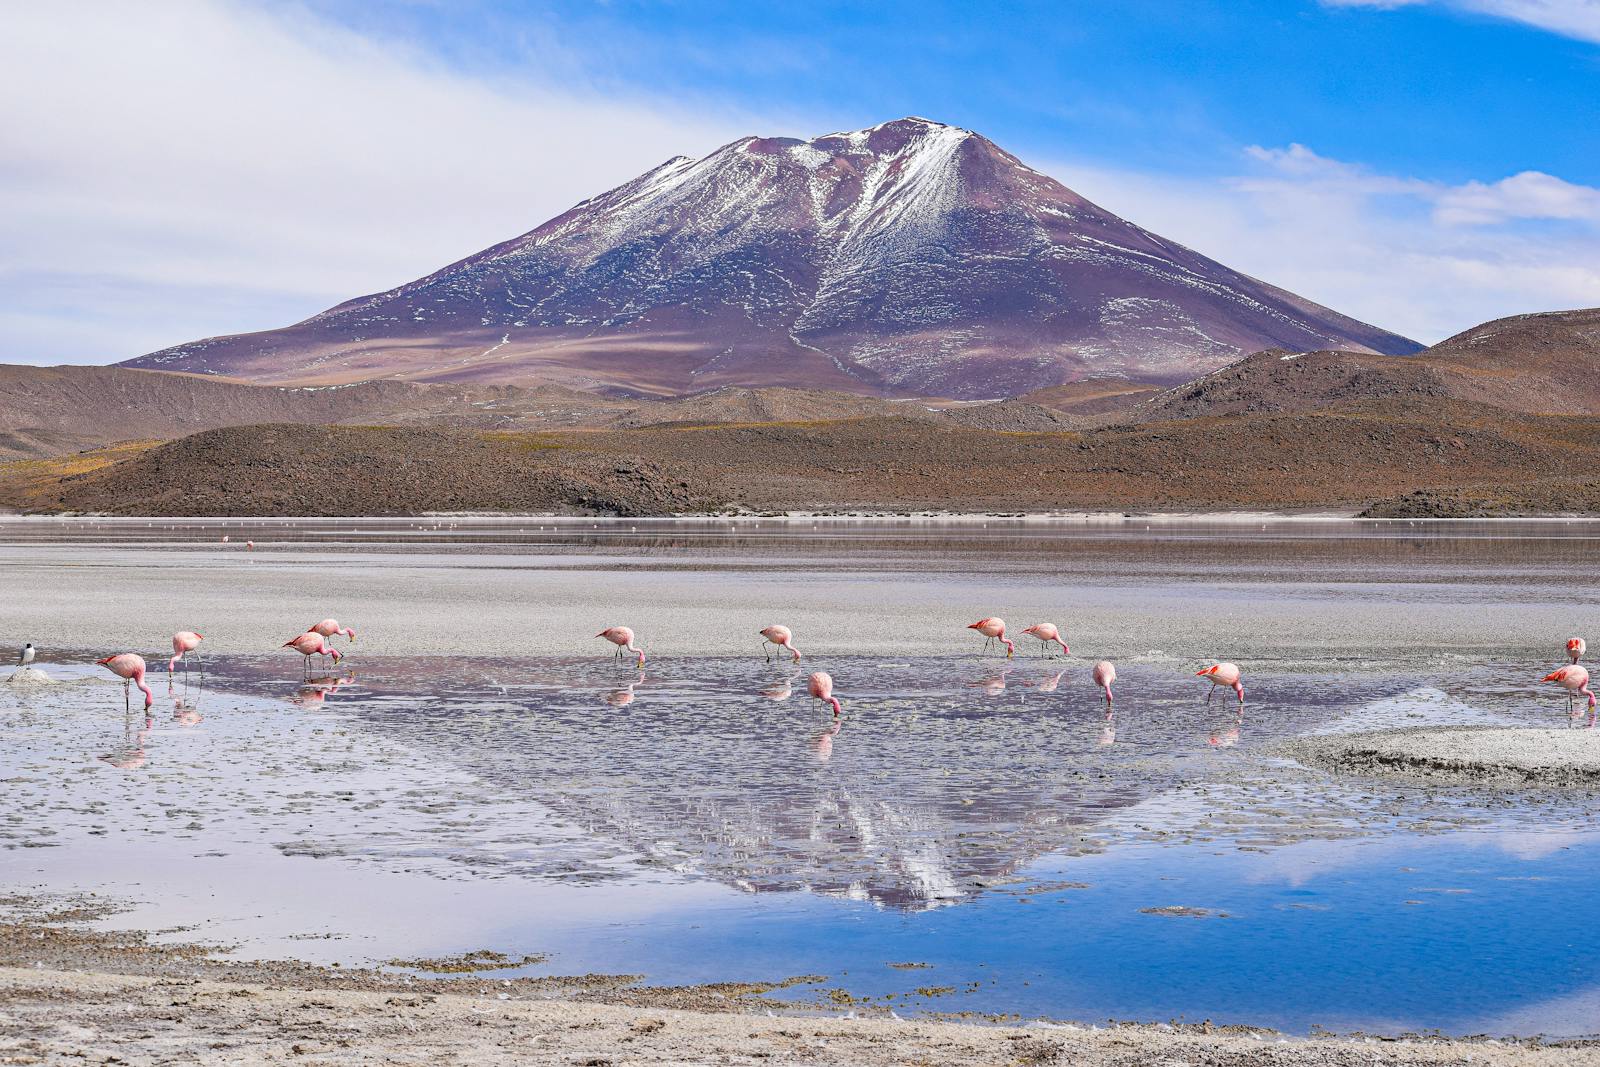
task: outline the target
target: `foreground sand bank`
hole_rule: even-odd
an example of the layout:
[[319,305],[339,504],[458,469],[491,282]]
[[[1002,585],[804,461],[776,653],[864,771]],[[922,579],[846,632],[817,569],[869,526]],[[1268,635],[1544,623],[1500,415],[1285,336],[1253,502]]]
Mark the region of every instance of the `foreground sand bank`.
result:
[[1600,784],[1600,733],[1584,730],[1446,726],[1300,738],[1282,747],[1287,754],[1310,765],[1341,772],[1487,786],[1533,785],[1592,788]]
[[[779,621],[791,627],[808,656],[864,652],[889,656],[973,652],[980,646],[965,624],[987,615],[1003,615],[1015,630],[1041,619],[1061,623],[1076,654],[1089,659],[1137,657],[1292,662],[1401,654],[1429,664],[1445,651],[1481,658],[1510,650],[1538,665],[1581,622],[1570,599],[1549,597],[1543,588],[1486,582],[1478,559],[1459,562],[1460,547],[1395,549],[1390,573],[1372,580],[1364,557],[1336,555],[1309,579],[1291,560],[1255,554],[1230,567],[1212,546],[1194,559],[1150,541],[1099,547],[1094,542],[1036,555],[967,550],[946,559],[939,548],[829,537],[826,528],[812,539],[778,544],[682,545],[534,551],[434,545],[417,551],[262,542],[253,553],[236,547],[21,544],[0,547],[0,564],[15,595],[0,598],[0,636],[41,646],[41,667],[60,649],[161,651],[176,629],[201,631],[209,654],[270,653],[312,621],[332,615],[360,632],[354,652],[369,655],[605,655],[593,636],[603,626],[630,625],[652,657],[759,653],[759,628]],[[1008,543],[1028,544],[1025,529]],[[1525,568],[1507,563],[1512,579]]]
[[812,1064],[890,1065],[1066,1064],[1345,1065],[1475,1064],[1556,1067],[1596,1063],[1600,1048],[1582,1041],[1548,1045],[1453,1040],[1287,1039],[1266,1031],[1148,1026],[991,1026],[942,1022],[695,1012],[648,1007],[436,993],[421,983],[414,992],[354,991],[315,984],[283,985],[0,967],[0,1063],[391,1064],[544,1064],[763,1063],[790,1059]]

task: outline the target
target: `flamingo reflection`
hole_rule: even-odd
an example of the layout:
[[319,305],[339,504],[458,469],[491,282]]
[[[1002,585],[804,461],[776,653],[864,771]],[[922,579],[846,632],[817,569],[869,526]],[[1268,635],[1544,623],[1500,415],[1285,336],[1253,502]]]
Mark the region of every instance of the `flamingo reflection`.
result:
[[302,683],[294,695],[289,698],[290,703],[304,707],[323,704],[327,696],[352,683],[356,677],[352,674],[341,676],[326,676],[308,679]]
[[1007,684],[1007,671],[1002,671],[987,678],[968,683],[970,687],[982,689],[987,696],[996,697],[1003,695]]
[[836,716],[829,726],[825,728],[816,735],[812,743],[813,752],[819,762],[829,762],[833,753],[834,737],[838,735],[842,727],[842,718]]
[[773,701],[781,701],[786,700],[793,694],[793,682],[797,676],[792,675],[775,682],[760,690],[758,695]]
[[154,719],[147,714],[141,718],[142,725],[136,730],[134,726],[135,717],[127,713],[124,722],[124,736],[122,744],[110,753],[100,756],[99,759],[118,769],[138,769],[146,766],[148,759],[145,749],[146,740],[154,725]]
[[1066,672],[1064,669],[1046,676],[1035,682],[1026,683],[1041,692],[1055,692]]
[[1213,748],[1232,748],[1240,741],[1243,718],[1242,711],[1231,724],[1219,725],[1213,729],[1208,738],[1207,745]]
[[625,685],[613,689],[606,693],[603,699],[609,705],[613,707],[622,707],[632,703],[635,698],[635,687],[645,682],[645,676],[642,672],[636,680]]

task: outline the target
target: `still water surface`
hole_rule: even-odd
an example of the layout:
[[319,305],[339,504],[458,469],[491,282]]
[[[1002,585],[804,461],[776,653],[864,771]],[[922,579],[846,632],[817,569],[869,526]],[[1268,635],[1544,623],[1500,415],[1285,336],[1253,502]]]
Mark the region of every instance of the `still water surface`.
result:
[[[1275,756],[1273,743],[1312,731],[1477,722],[1593,728],[1545,690],[1526,660],[1419,655],[1384,640],[1320,665],[1255,665],[1244,711],[1206,694],[1185,656],[1154,649],[1119,657],[1118,702],[1109,716],[1082,659],[830,653],[814,662],[835,674],[846,711],[839,721],[805,695],[805,670],[758,653],[654,656],[641,672],[595,655],[375,655],[363,640],[341,666],[304,677],[296,656],[213,655],[206,677],[157,678],[154,714],[124,716],[120,688],[86,681],[29,694],[0,691],[9,732],[0,767],[11,804],[0,830],[6,888],[108,891],[133,909],[111,921],[234,945],[239,955],[358,963],[490,949],[549,958],[517,973],[636,973],[655,983],[820,976],[787,992],[800,1006],[851,1000],[856,1010],[966,1011],[1064,1019],[1197,1019],[1309,1028],[1572,1034],[1600,1032],[1600,937],[1587,901],[1600,874],[1600,834],[1587,796],[1537,792],[1512,797],[1324,777]],[[1392,580],[1418,589],[1442,574],[1522,604],[1547,604],[1593,556],[1587,526],[1518,527],[1527,537],[1447,527],[1401,538],[1308,524],[1285,535],[1126,531],[1020,546],[1014,531],[941,531],[935,571],[983,565],[1116,568],[1136,590],[1142,570],[1261,577],[1290,557],[1341,596]],[[603,539],[572,530],[551,552],[592,567],[761,565],[765,547],[712,543],[725,532],[669,530],[641,539],[611,526]],[[785,558],[858,559],[790,527],[774,534]],[[371,538],[331,545],[364,556],[475,554]],[[90,650],[56,651],[49,669],[67,681],[95,678]],[[129,551],[206,551],[189,531]],[[904,530],[868,539],[869,551],[905,559]],[[500,539],[490,554],[537,551]]]

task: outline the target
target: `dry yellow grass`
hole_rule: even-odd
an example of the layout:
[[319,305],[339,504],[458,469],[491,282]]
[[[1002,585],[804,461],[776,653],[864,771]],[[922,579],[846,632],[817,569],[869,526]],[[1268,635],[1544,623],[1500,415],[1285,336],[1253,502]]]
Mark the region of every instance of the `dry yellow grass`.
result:
[[0,506],[24,510],[53,506],[55,492],[63,479],[100,470],[163,443],[160,439],[121,442],[101,448],[51,458],[0,462]]

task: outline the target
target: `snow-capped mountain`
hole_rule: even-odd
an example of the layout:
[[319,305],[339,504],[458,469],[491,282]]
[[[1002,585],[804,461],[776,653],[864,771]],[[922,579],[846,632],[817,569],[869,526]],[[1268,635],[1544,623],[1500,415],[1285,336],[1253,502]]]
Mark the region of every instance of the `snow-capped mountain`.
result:
[[335,383],[389,375],[408,379],[498,382],[543,378],[574,385],[675,393],[722,385],[800,385],[904,395],[1002,396],[1087,377],[1117,376],[1171,382],[1190,379],[1264,347],[1413,353],[1420,346],[1237,272],[1108,213],[969,130],[909,117],[867,129],[809,139],[747,137],[697,160],[681,156],[524,234],[396,289],[350,301],[287,329],[203,340],[143,356],[130,365],[282,382]]

